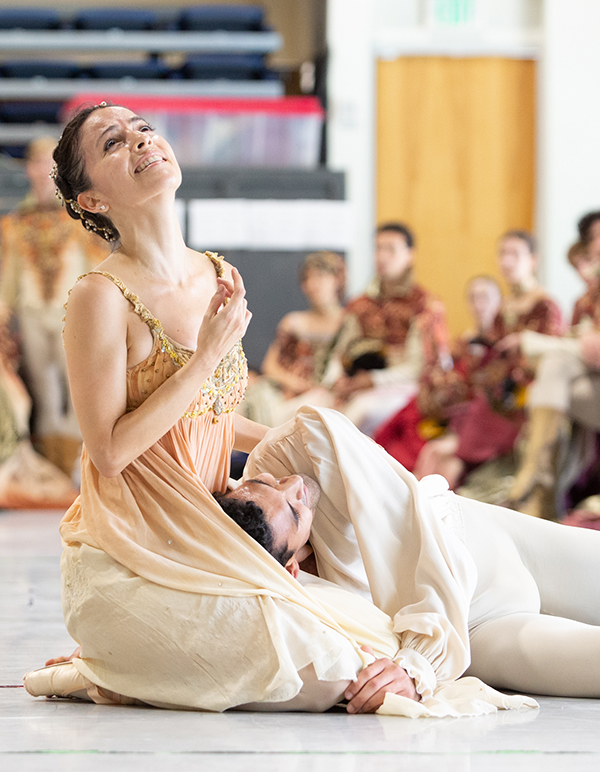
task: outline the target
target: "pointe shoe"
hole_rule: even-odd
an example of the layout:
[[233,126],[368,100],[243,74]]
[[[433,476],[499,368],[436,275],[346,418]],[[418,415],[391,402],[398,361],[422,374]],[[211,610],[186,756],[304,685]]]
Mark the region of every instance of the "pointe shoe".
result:
[[90,681],[78,672],[72,661],[67,661],[53,664],[27,673],[23,679],[25,687],[28,693],[35,697],[43,696],[75,699],[90,702],[94,701],[88,694],[88,686],[93,686]]
[[147,705],[142,701],[99,687],[84,676],[80,674],[71,660],[65,662],[61,662],[29,672],[24,677],[24,685],[29,694],[35,697],[44,696],[49,698],[54,697],[70,699],[108,705]]

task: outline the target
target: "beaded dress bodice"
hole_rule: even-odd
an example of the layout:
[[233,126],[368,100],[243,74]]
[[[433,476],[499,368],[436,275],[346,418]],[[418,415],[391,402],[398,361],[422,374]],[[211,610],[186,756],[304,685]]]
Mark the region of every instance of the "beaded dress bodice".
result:
[[[127,411],[135,409],[166,380],[185,364],[193,354],[192,350],[177,343],[165,333],[161,323],[148,309],[137,295],[129,290],[119,278],[107,272],[99,271],[90,272],[104,276],[115,284],[132,306],[134,311],[149,327],[153,337],[153,349],[145,360],[127,369]],[[192,419],[211,413],[213,422],[217,422],[221,415],[233,412],[243,397],[247,380],[247,363],[242,346],[239,340],[221,361],[213,373],[203,384],[194,401],[182,417]],[[223,273],[220,259],[213,253],[206,254],[212,260],[219,276]]]

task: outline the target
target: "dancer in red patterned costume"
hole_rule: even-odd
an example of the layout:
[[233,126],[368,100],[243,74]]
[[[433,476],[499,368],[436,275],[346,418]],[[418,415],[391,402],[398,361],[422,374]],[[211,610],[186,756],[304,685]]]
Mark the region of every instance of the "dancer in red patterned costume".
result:
[[376,237],[376,276],[365,293],[348,304],[345,324],[338,348],[347,374],[340,377],[334,387],[341,409],[364,433],[371,434],[387,418],[405,405],[416,393],[418,381],[424,367],[449,358],[444,304],[415,282],[413,276],[414,238],[410,230],[402,224],[390,223],[379,227]]
[[[424,373],[424,395],[430,394],[443,382],[446,396],[444,419],[448,422],[448,431],[441,437],[426,443],[420,452],[413,469],[418,478],[436,472],[445,475],[453,487],[457,485],[464,473],[511,450],[524,420],[524,393],[534,374],[533,366],[517,351],[503,352],[492,346],[476,367],[466,367],[462,362],[458,372],[441,373],[434,369]],[[562,328],[560,309],[534,278],[537,261],[535,240],[524,231],[510,231],[502,237],[499,247],[499,265],[512,293],[506,298],[489,334],[489,343],[494,344],[512,333],[528,329],[550,335],[560,335]],[[464,385],[456,393],[456,401],[453,406],[451,384],[457,380]],[[425,404],[425,410],[432,409]]]

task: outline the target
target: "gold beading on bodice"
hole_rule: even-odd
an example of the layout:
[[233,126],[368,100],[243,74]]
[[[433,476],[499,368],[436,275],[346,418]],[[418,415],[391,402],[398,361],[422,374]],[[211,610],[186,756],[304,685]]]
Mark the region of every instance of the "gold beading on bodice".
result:
[[[194,352],[188,348],[179,344],[166,334],[161,323],[149,310],[137,295],[128,289],[121,279],[107,272],[101,271],[91,271],[90,273],[104,276],[115,284],[132,306],[134,311],[150,329],[153,336],[154,343],[152,352],[145,360],[129,368],[127,372],[127,411],[135,409],[168,378],[179,369],[185,365]],[[195,419],[213,412],[213,422],[217,422],[220,415],[233,412],[243,398],[247,381],[247,362],[241,341],[238,341],[223,358],[211,376],[206,379],[192,404],[181,418]],[[213,263],[218,276],[223,275],[222,258],[214,253],[207,252],[206,255]]]

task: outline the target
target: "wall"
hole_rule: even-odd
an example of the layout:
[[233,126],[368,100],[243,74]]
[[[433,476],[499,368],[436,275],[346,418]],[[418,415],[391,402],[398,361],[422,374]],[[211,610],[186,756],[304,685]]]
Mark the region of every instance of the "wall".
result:
[[600,102],[597,97],[596,88],[600,75],[600,47],[597,40],[600,27],[600,3],[596,0],[545,0],[543,22],[543,52],[540,63],[538,185],[538,226],[543,248],[545,280],[550,290],[568,307],[574,297],[581,293],[582,285],[564,258],[566,250],[576,237],[575,223],[584,212],[600,208]]

